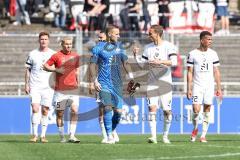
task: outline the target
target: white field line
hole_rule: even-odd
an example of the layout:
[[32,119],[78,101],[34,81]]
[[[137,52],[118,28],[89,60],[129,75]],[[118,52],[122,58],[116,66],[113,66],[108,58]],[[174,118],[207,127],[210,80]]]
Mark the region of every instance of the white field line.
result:
[[[229,153],[208,155],[203,155],[189,156],[185,156],[169,157],[157,157],[151,158],[153,157],[146,158],[148,157],[144,158],[135,158],[137,159],[133,158],[127,158],[127,160],[165,160],[166,158],[166,160],[183,159],[191,159],[208,158],[212,158],[223,157],[227,157],[240,156],[240,152],[236,152],[238,153]],[[213,145],[204,145],[204,147],[208,147],[225,148],[240,149],[240,146],[229,146]],[[171,147],[182,146],[186,146],[184,145],[175,145],[169,144],[171,145],[165,145],[162,147]],[[114,159],[117,160],[126,160],[125,158],[121,159]],[[200,146],[195,146],[198,147]],[[193,147],[195,147],[194,145]]]
[[240,152],[236,152],[238,153],[229,153],[219,154],[205,155],[189,156],[185,156],[169,157],[157,157],[151,158],[153,157],[146,158],[148,157],[144,158],[135,158],[137,159],[132,158],[128,159],[130,158],[124,159],[126,158],[120,159],[114,159],[117,160],[168,160],[183,159],[192,159],[207,158],[212,158],[223,157],[227,157],[240,156]]
[[210,147],[223,148],[229,148],[236,149],[240,149],[240,146],[228,146],[214,145],[207,145],[203,147]]

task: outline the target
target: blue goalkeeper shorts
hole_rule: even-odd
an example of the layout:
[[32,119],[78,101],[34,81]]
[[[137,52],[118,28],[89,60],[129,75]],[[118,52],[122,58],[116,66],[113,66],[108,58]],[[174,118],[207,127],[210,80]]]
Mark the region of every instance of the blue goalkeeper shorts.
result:
[[103,106],[111,106],[118,109],[122,109],[123,103],[123,98],[121,89],[110,89],[106,87],[102,86],[102,88],[100,92],[99,93],[100,98],[101,102],[105,105]]

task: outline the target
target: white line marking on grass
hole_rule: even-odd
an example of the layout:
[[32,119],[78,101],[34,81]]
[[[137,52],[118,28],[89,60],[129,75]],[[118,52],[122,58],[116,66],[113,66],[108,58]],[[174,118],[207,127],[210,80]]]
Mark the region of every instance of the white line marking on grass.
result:
[[229,148],[236,149],[240,149],[240,146],[228,146],[214,145],[206,145],[206,147],[211,147],[224,148]]
[[[191,156],[187,156],[171,157],[155,157],[151,158],[153,157],[146,158],[148,157],[144,158],[126,158],[129,160],[136,160],[134,159],[141,160],[168,160],[183,159],[193,159],[206,158],[210,158],[225,157],[239,156],[240,154],[240,152],[236,153],[227,153],[215,155],[207,155]],[[127,160],[125,159],[114,159],[117,160]]]

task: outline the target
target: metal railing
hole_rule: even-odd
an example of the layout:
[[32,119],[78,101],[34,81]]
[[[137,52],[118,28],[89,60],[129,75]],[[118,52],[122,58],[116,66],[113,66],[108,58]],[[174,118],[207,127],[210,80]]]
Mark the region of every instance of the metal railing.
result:
[[[4,87],[8,86],[12,86],[10,87],[14,86],[17,88],[15,88],[17,91],[17,93],[13,95],[16,95],[21,96],[22,94],[22,87],[26,84],[23,82],[0,82],[0,88],[1,90],[4,85]],[[0,95],[6,95],[8,94],[3,94],[1,91]]]

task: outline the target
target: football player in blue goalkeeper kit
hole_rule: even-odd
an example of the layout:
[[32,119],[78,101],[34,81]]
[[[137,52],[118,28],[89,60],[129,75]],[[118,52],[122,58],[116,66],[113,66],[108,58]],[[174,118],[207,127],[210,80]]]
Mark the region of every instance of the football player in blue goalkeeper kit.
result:
[[[89,81],[90,79],[89,93],[91,94],[95,94],[96,98],[96,102],[98,103],[99,109],[99,123],[103,138],[101,142],[102,143],[107,143],[108,141],[107,133],[106,132],[103,119],[104,111],[104,106],[101,102],[99,98],[99,92],[95,93],[94,83],[93,83],[90,78]],[[100,31],[98,34],[98,43],[106,42],[106,36],[105,31]],[[119,138],[117,133],[116,130],[113,133],[113,137],[115,141],[115,142],[119,142]],[[98,67],[95,69],[98,70]],[[89,76],[90,77],[91,77],[90,73]]]
[[[109,26],[106,30],[107,41],[105,42],[98,43],[92,50],[93,55],[90,61],[91,62],[90,67],[92,81],[94,81],[94,85],[95,89],[99,92],[100,100],[104,106],[104,123],[108,138],[107,144],[114,144],[115,142],[113,136],[113,132],[115,131],[118,124],[121,118],[122,109],[123,93],[122,94],[123,88],[123,84],[121,76],[121,64],[128,74],[129,78],[133,80],[133,75],[131,71],[130,65],[129,65],[127,60],[128,58],[124,51],[121,47],[121,43],[118,42],[118,38],[120,37],[120,33],[118,28],[114,26]],[[98,67],[98,75],[95,70],[96,64]]]

